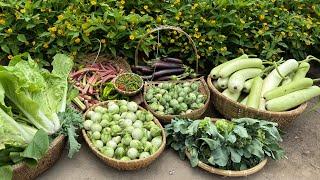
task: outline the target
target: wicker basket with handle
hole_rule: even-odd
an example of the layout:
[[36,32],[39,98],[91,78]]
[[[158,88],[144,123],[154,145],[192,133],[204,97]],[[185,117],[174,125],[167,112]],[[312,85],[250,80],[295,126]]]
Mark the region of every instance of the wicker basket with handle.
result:
[[[106,164],[110,166],[119,170],[135,170],[143,168],[148,166],[149,165],[158,158],[165,148],[166,142],[166,137],[164,129],[160,123],[155,117],[153,120],[162,130],[162,143],[158,150],[153,154],[151,156],[144,159],[139,159],[127,161],[124,161],[118,160],[114,158],[110,158],[102,154],[93,144],[89,138],[85,130],[83,128],[82,133],[82,134],[85,140],[85,141],[94,154]],[[86,116],[87,112],[93,109],[98,106],[106,106],[110,101],[106,101],[97,104],[88,109],[84,115],[84,117]],[[139,106],[140,111],[145,109]],[[112,101],[116,101],[118,100],[114,100]]]
[[208,75],[207,82],[207,83],[212,94],[213,104],[215,108],[216,109],[224,116],[229,119],[236,118],[248,117],[253,118],[266,120],[271,121],[278,123],[278,124],[280,128],[284,128],[286,127],[300,115],[303,113],[307,106],[307,102],[294,109],[289,111],[279,112],[273,112],[264,110],[260,110],[249,107],[246,106],[238,102],[231,100],[225,96],[215,88],[212,82],[212,78]]

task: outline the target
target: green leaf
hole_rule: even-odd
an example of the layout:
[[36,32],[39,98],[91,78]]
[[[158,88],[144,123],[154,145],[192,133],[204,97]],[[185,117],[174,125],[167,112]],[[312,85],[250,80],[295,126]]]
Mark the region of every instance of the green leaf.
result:
[[2,44],[1,47],[2,50],[8,54],[10,54],[10,50],[8,46],[6,44]]
[[33,139],[26,148],[21,154],[21,156],[26,158],[33,159],[37,161],[41,159],[46,153],[49,147],[49,139],[48,135],[44,130],[40,129],[41,130],[38,130]]
[[247,130],[242,126],[238,125],[234,128],[233,132],[243,138],[248,138],[249,136]]
[[0,174],[1,180],[11,180],[13,176],[13,170],[11,166],[4,166],[0,167]]
[[17,38],[20,42],[27,42],[27,40],[24,34],[19,34],[18,33]]
[[237,140],[235,135],[233,134],[231,134],[227,136],[227,141],[229,141],[231,143],[235,143],[236,141]]
[[225,167],[227,165],[229,158],[229,153],[228,149],[222,147],[218,147],[220,148],[216,148],[213,152],[212,150],[212,155],[214,158],[214,162],[218,165],[222,167]]
[[239,154],[238,153],[235,149],[231,148],[229,148],[229,150],[231,154],[231,160],[236,163],[240,163],[241,159],[241,155]]
[[79,144],[75,138],[76,137],[77,137],[74,126],[72,124],[68,129],[68,134],[69,150],[68,157],[71,158],[73,157],[75,153],[76,153],[80,150],[81,146],[81,144]]
[[205,141],[205,143],[209,145],[210,150],[213,150],[220,146],[220,142],[209,138],[199,138],[204,141]]

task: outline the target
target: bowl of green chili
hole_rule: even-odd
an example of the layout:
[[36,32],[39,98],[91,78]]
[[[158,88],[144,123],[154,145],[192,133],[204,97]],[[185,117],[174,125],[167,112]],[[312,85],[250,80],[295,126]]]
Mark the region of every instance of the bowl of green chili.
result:
[[113,81],[115,88],[119,93],[128,96],[133,96],[135,95],[142,90],[143,84],[143,79],[138,74],[132,73],[122,73],[115,77],[115,78]]

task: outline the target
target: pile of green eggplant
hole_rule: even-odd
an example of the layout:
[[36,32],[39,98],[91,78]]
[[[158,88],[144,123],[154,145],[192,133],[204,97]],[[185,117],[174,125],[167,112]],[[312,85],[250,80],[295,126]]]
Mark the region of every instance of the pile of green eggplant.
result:
[[141,77],[145,80],[155,80],[159,81],[174,80],[180,80],[184,79],[188,77],[194,78],[198,76],[197,75],[193,69],[188,66],[184,65],[182,60],[174,58],[164,57],[166,58],[160,58],[152,60],[146,62],[146,65],[140,66],[133,66],[131,67],[134,73],[141,75]]
[[258,58],[252,58],[245,54],[239,57],[222,64],[212,69],[210,73],[214,85],[222,94],[231,99],[240,103],[256,109],[280,112],[292,109],[315,97],[320,95],[320,87],[314,85],[314,80],[305,77],[310,68],[309,61],[314,60],[320,61],[312,56],[308,56],[304,61],[298,61],[294,59],[290,59],[280,63],[278,66],[277,63],[270,63],[273,65],[265,68],[264,64],[270,64],[265,62]]

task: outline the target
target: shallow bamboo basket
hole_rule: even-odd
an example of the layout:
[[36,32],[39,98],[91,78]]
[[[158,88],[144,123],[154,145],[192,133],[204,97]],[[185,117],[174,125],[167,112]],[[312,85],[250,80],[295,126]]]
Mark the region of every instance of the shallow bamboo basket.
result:
[[[140,159],[127,161],[123,161],[112,158],[107,157],[100,152],[93,144],[87,135],[85,129],[82,129],[82,134],[85,140],[85,141],[94,154],[100,159],[107,165],[119,170],[135,170],[147,167],[149,165],[158,158],[165,148],[166,142],[166,137],[164,129],[160,123],[156,118],[154,118],[154,122],[162,129],[162,143],[157,152],[153,154],[149,157],[144,159]],[[93,109],[97,106],[105,106],[111,101],[107,101],[96,104],[89,109],[88,109],[84,115],[85,118],[87,113],[87,112]],[[140,111],[141,110],[145,110],[145,109],[139,106]]]
[[231,100],[225,96],[215,88],[212,82],[212,78],[208,75],[207,82],[210,90],[212,94],[213,104],[215,108],[216,109],[224,116],[229,119],[236,118],[248,117],[253,118],[266,120],[278,123],[278,124],[280,128],[284,128],[291,124],[296,118],[304,112],[307,106],[307,103],[305,103],[292,110],[281,112],[275,112],[255,109],[244,105],[238,102]]
[[61,135],[57,137],[56,137],[50,145],[48,150],[44,157],[38,162],[36,167],[30,167],[28,166],[24,163],[20,163],[13,166],[13,180],[30,180],[34,179],[54,165],[60,157],[62,153],[65,146],[65,136]]
[[[239,171],[231,170],[225,170],[216,168],[206,164],[200,161],[199,162],[197,166],[202,169],[210,173],[211,173],[223,176],[232,177],[241,177],[250,175],[256,173],[262,169],[266,165],[267,161],[267,159],[262,160],[260,163],[253,167],[248,169]],[[186,151],[186,154],[188,158],[189,160],[191,156],[189,152]]]
[[[200,118],[207,109],[209,105],[210,99],[210,91],[205,81],[204,77],[200,77],[195,79],[178,81],[170,81],[170,83],[178,83],[191,82],[200,81],[201,84],[199,88],[200,93],[206,96],[207,99],[206,100],[204,106],[199,109],[194,110],[190,113],[185,114],[181,115],[162,115],[157,113],[153,110],[151,108],[146,101],[144,97],[144,102],[147,109],[155,115],[161,122],[166,123],[170,123],[172,119],[177,118],[175,117],[182,118],[195,119]],[[144,86],[144,95],[146,94],[147,90],[151,87],[159,84],[164,82],[166,81],[156,81],[152,82],[146,82]]]

